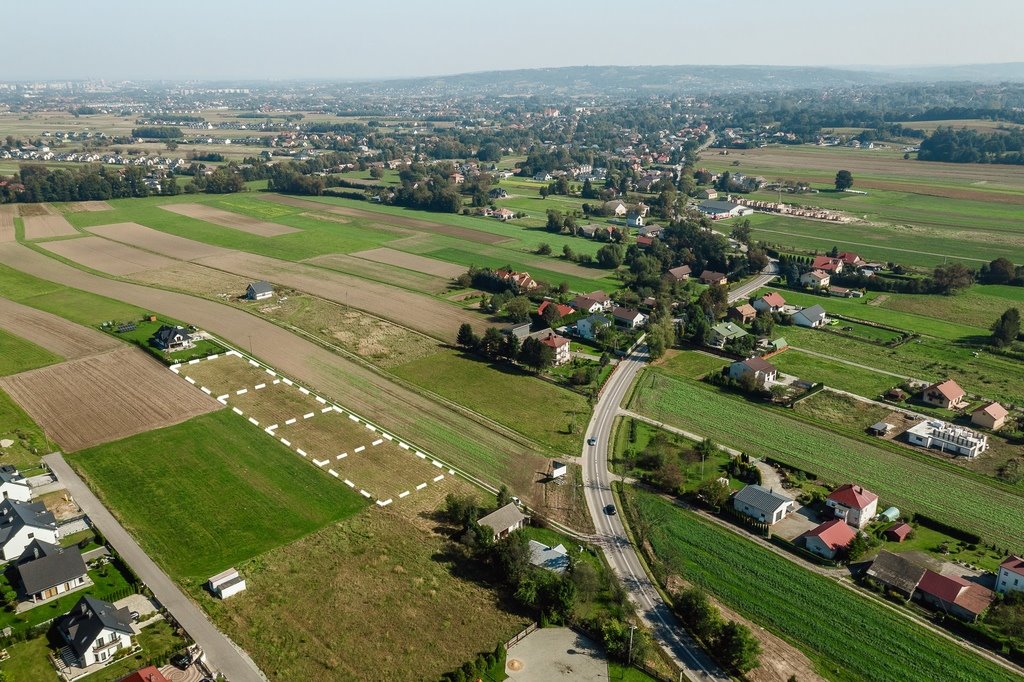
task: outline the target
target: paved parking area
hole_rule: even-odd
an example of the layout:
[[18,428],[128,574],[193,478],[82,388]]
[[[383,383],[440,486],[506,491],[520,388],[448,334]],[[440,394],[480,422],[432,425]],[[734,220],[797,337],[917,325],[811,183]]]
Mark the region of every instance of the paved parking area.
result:
[[506,671],[510,679],[534,682],[562,682],[566,680],[605,682],[609,679],[606,659],[603,652],[590,639],[567,628],[543,628],[535,631],[516,644],[508,653]]
[[791,542],[804,533],[813,529],[818,526],[821,522],[816,511],[808,507],[800,506],[795,511],[790,513],[782,520],[772,526],[772,534],[783,538]]

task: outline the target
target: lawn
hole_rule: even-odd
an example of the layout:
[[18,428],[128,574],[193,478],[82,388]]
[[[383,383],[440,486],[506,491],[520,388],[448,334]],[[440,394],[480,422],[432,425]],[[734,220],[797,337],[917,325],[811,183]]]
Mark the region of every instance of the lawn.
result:
[[783,373],[797,376],[806,381],[819,383],[870,398],[875,398],[888,389],[900,383],[900,379],[885,374],[847,365],[790,349],[770,358],[770,362]]
[[[542,444],[555,453],[578,453],[582,447],[582,432],[591,413],[585,397],[577,393],[554,385],[536,377],[524,370],[504,364],[494,364],[457,351],[444,350],[392,369],[397,376],[476,411]],[[573,420],[577,425],[577,433],[569,433],[569,425]]]
[[198,584],[215,573],[351,515],[366,507],[363,499],[284,447],[256,432],[246,420],[224,409],[183,423],[76,453],[70,461],[134,535],[149,554],[175,577],[188,584]]
[[956,295],[950,296],[892,294],[881,304],[883,308],[940,319],[951,323],[966,324],[985,330],[1008,308],[1013,307],[1024,308],[1024,287],[997,285],[976,285]]
[[665,371],[672,374],[698,380],[707,374],[719,371],[723,367],[730,364],[730,360],[708,353],[693,351],[685,351],[669,350],[658,364]]
[[52,451],[51,443],[43,432],[34,422],[4,391],[0,390],[0,439],[7,439],[15,441],[12,446],[3,450],[3,457],[0,463],[14,465],[22,469],[38,466],[41,456]]
[[[702,482],[724,476],[728,477],[726,470],[731,458],[725,451],[717,450],[703,461],[698,457],[687,454],[695,443],[685,438],[638,420],[623,416],[614,431],[615,438],[612,455],[612,464],[616,472],[636,477],[653,473],[638,466],[627,470],[628,465],[627,460],[639,456],[652,445],[652,440],[667,459],[678,464],[682,474],[682,491],[687,492],[695,490]],[[630,442],[631,428],[635,429],[635,441]],[[739,481],[733,481],[739,487],[743,487]]]
[[226,350],[222,345],[207,339],[196,340],[192,348],[166,353],[157,348],[152,342],[152,338],[162,326],[180,324],[175,321],[164,320],[150,321],[136,318],[133,322],[135,326],[133,330],[121,332],[117,330],[117,323],[127,320],[115,321],[115,326],[100,329],[115,337],[138,346],[165,364],[183,363],[193,359],[203,358],[210,355],[222,353]]
[[715,441],[757,456],[770,456],[785,464],[811,472],[830,484],[856,482],[879,494],[883,505],[897,505],[903,512],[917,511],[979,534],[988,542],[1006,543],[1016,550],[1024,549],[1019,529],[1024,521],[1023,491],[999,484],[983,476],[959,469],[933,457],[893,444],[890,449],[834,432],[785,414],[782,409],[771,409],[698,382],[677,378],[658,370],[645,370],[631,400],[631,409],[666,423],[710,437]]
[[0,376],[5,376],[49,365],[61,361],[61,357],[31,342],[0,329]]
[[226,602],[215,601],[197,588],[192,591],[219,628],[250,653],[272,680],[373,679],[383,680],[434,679],[520,631],[530,619],[507,609],[499,595],[483,584],[472,563],[457,559],[446,545],[447,539],[431,531],[436,524],[429,518],[409,519],[396,512],[369,510],[238,566],[247,579],[247,592]]
[[[809,571],[743,537],[648,493],[636,492],[634,511],[645,519],[653,553],[667,571],[705,589],[744,616],[798,646],[815,662],[821,674],[831,680],[950,680],[988,682],[1017,679],[1003,669],[910,622],[891,609]],[[857,624],[843,629],[842,637],[836,635],[835,623]]]

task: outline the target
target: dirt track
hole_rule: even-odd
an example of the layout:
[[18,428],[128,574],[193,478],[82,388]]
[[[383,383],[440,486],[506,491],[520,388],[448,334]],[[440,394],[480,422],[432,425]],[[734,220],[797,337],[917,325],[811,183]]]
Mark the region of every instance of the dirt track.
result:
[[[190,296],[107,279],[78,270],[17,244],[2,244],[0,248],[0,263],[45,279],[126,302],[174,318],[191,322],[219,335],[239,348],[251,348],[254,354],[286,374],[317,388],[322,395],[369,417],[386,421],[396,433],[490,481],[536,479],[534,472],[547,470],[550,460],[533,452],[530,447],[508,437],[496,426],[482,424],[444,405],[433,401],[282,328],[235,308]],[[544,503],[544,486],[537,484],[519,494],[529,504],[539,507]]]
[[178,263],[171,259],[95,236],[73,239],[45,242],[41,246],[47,250],[92,269],[115,275],[126,275],[138,272],[169,267]]
[[12,333],[36,344],[67,359],[72,359],[112,350],[122,346],[117,340],[106,334],[74,323],[52,314],[11,301],[0,297],[0,326]]
[[260,236],[272,237],[301,231],[296,228],[264,221],[241,214],[231,212],[200,204],[192,204],[184,203],[160,205],[159,208],[184,216]]
[[0,385],[67,453],[157,428],[178,423],[221,407],[219,403],[182,381],[140,350],[129,346],[106,353],[70,361],[0,379]]
[[119,223],[88,228],[90,232],[105,238],[158,253],[175,259],[190,260],[214,255],[231,253],[231,250],[180,237],[134,223]]

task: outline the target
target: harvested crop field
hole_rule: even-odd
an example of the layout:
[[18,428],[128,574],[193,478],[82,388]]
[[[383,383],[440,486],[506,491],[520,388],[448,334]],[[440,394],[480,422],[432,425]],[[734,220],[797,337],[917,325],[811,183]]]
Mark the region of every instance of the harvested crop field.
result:
[[55,213],[50,207],[44,204],[34,203],[24,203],[17,206],[18,215],[21,217],[30,217],[51,215]]
[[173,265],[155,270],[143,270],[127,276],[130,280],[164,288],[187,292],[206,297],[217,297],[224,300],[237,299],[244,295],[250,280],[245,278],[198,265],[184,262],[177,262]]
[[134,223],[119,223],[88,228],[90,232],[105,238],[181,260],[189,260],[231,252],[230,250],[189,239],[176,236]]
[[[79,234],[76,229],[61,215],[53,213],[49,207],[45,207],[47,214],[24,215],[24,206],[18,210],[22,210],[25,238],[29,240],[67,236]],[[41,207],[44,205],[32,205]]]
[[342,254],[330,254],[305,260],[304,262],[353,275],[431,294],[441,293],[447,290],[450,279],[400,268],[370,259]]
[[22,338],[38,345],[67,359],[73,359],[112,350],[121,347],[120,343],[111,336],[90,328],[76,324],[58,316],[0,297],[0,327]]
[[415,230],[442,234],[480,243],[494,244],[507,241],[507,237],[476,230],[421,219],[395,215],[387,213],[353,208],[320,202],[272,194],[264,194],[257,197],[263,200],[306,209],[320,211],[380,223],[382,228],[387,229],[397,226]]
[[260,236],[271,237],[301,231],[296,228],[264,221],[244,215],[200,204],[181,203],[163,205],[159,208],[184,216]]
[[[382,247],[350,254],[353,256],[377,262],[395,266],[422,273],[445,278],[455,278],[467,271],[463,266],[453,264],[443,261],[399,251],[386,247]],[[328,258],[333,256],[324,256]]]
[[73,202],[63,205],[65,212],[75,213],[80,212],[96,212],[113,210],[113,207],[109,205],[106,201],[83,201],[79,202]]
[[181,381],[139,349],[124,348],[103,354],[79,359],[0,379],[0,388],[6,391],[67,453],[157,428],[178,423],[221,407],[216,401]]
[[11,205],[0,206],[0,242],[9,242],[15,240],[15,230],[14,223],[15,207]]
[[44,249],[89,268],[114,275],[128,275],[136,272],[163,268],[176,264],[172,259],[95,236],[88,236],[75,239],[60,240],[41,244]]

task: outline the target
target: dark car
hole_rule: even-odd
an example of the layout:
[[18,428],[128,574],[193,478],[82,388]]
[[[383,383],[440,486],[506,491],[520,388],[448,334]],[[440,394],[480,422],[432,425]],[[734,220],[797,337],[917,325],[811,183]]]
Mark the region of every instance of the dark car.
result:
[[597,441],[596,437],[591,437],[587,439],[587,442],[588,446],[592,446],[596,445]]
[[606,506],[604,510],[607,515],[615,515],[618,513],[614,504],[610,504]]
[[181,670],[186,670],[194,663],[193,658],[191,654],[187,652],[174,655],[170,660],[171,664]]

